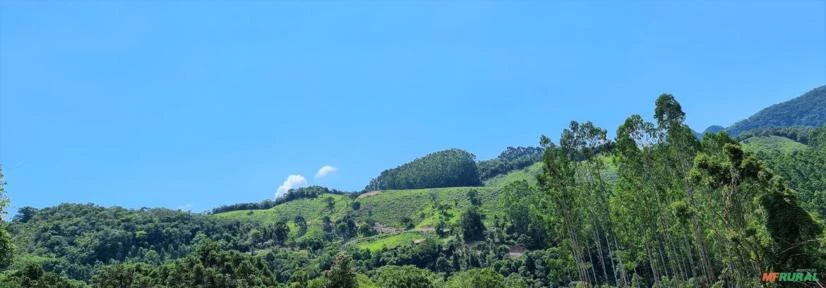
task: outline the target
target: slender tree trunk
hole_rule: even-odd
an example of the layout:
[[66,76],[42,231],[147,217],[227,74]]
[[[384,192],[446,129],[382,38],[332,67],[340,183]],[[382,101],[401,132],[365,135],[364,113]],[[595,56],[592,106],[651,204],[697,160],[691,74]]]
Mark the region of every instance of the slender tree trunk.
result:
[[655,283],[659,284],[660,278],[656,264],[650,248],[648,244],[644,244],[649,264],[649,266],[652,272],[652,275],[654,279],[654,283]]
[[[692,246],[690,242],[690,235],[685,235],[687,236],[682,237],[682,246],[681,248],[682,254],[685,258],[684,264],[686,268],[686,272],[685,279],[689,279],[696,276],[695,272],[695,268],[694,257]],[[689,233],[691,231],[685,231]]]
[[[569,219],[570,211],[563,211],[563,218],[565,229],[567,230],[568,236],[570,243],[571,248],[580,281],[587,283],[589,283],[587,274],[584,270],[584,266],[581,262],[581,258],[579,246],[577,242],[577,238]],[[564,206],[563,209],[567,209]]]
[[[596,272],[596,268],[593,260],[592,253],[588,252],[589,249],[586,249],[585,253],[586,252],[591,265],[591,273],[593,277],[594,281],[594,285],[599,285],[599,281]],[[586,239],[585,246],[586,247],[590,247]]]
[[[622,280],[623,286],[627,287],[628,285],[629,287],[626,271],[625,272],[625,267],[622,261],[622,257],[618,255],[617,256],[617,261],[619,265],[620,276]],[[615,250],[613,251],[621,251],[621,249],[618,244],[615,236],[614,235],[613,239]]]
[[602,270],[603,275],[603,279],[605,279],[605,281],[608,281],[608,277],[604,257],[602,251],[601,239],[600,239],[598,231],[598,227],[596,221],[592,219],[594,241],[595,241],[598,254]]

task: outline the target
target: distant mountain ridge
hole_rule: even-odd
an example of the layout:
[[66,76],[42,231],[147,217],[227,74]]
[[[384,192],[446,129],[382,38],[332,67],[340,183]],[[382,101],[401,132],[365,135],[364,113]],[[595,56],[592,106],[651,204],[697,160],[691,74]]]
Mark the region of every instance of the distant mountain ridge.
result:
[[710,126],[704,130],[703,134],[708,133],[717,133],[720,131],[725,130],[725,127],[718,125],[714,125]]
[[798,126],[807,127],[817,127],[826,125],[826,85],[815,88],[796,98],[780,103],[765,108],[746,119],[740,121],[725,129],[730,135],[735,136],[741,133],[751,130],[765,128]]

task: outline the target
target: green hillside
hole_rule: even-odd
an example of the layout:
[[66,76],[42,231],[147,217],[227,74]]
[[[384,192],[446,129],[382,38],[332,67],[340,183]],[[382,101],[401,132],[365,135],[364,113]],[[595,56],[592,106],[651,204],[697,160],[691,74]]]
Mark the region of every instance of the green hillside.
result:
[[[541,174],[542,170],[542,162],[537,162],[527,167],[519,170],[513,171],[503,175],[499,175],[485,181],[485,186],[494,187],[500,187],[518,181],[527,181],[530,185],[535,186],[537,183],[537,176]],[[617,170],[612,157],[608,156],[600,156],[599,158],[606,169],[602,174],[605,179],[609,181],[616,179],[616,172]]]
[[[281,204],[269,209],[255,210],[241,210],[219,213],[210,216],[221,220],[222,219],[239,220],[245,222],[250,221],[262,224],[271,224],[280,221],[285,221],[290,223],[290,236],[295,239],[300,237],[305,238],[315,236],[321,236],[322,232],[323,217],[327,216],[334,219],[343,217],[350,208],[351,201],[349,196],[330,194],[323,194],[322,196],[311,199],[300,199]],[[305,218],[308,227],[307,232],[303,235],[298,235],[295,220],[296,216],[300,216]],[[334,209],[329,209],[327,205],[328,198],[333,199]]]
[[806,150],[808,146],[787,138],[778,136],[758,136],[756,137],[751,137],[741,141],[744,145],[744,148],[748,151],[756,152],[765,151],[777,151],[788,154],[793,152]]
[[518,170],[513,171],[506,174],[496,176],[485,181],[485,185],[494,187],[503,186],[513,182],[525,180],[532,185],[536,185],[537,181],[537,175],[541,174],[542,166],[542,162],[537,162],[525,168]]
[[433,233],[418,231],[408,231],[400,233],[392,234],[393,233],[384,234],[358,239],[355,243],[359,249],[365,249],[371,251],[378,251],[384,249],[391,249],[426,239],[436,237]]
[[826,124],[826,86],[821,86],[791,100],[770,106],[760,111],[746,119],[738,122],[725,130],[734,137],[743,132],[755,129],[774,127],[780,127],[803,126],[818,127]]
[[[280,221],[290,221],[300,215],[306,219],[308,226],[308,231],[315,232],[320,231],[323,217],[327,216],[334,220],[341,218],[348,214],[353,215],[358,220],[366,221],[370,218],[379,225],[384,226],[389,229],[404,230],[406,225],[405,219],[410,219],[410,224],[417,228],[430,228],[438,222],[440,216],[434,203],[448,206],[446,223],[457,223],[460,212],[471,205],[466,194],[471,190],[477,190],[482,204],[479,210],[486,215],[496,215],[500,213],[499,194],[499,189],[495,187],[454,187],[452,188],[442,188],[374,191],[363,194],[355,199],[344,195],[325,194],[317,198],[295,200],[265,210],[242,210],[218,213],[211,216],[220,219],[229,219],[245,221],[253,221],[264,224],[273,223]],[[327,197],[334,199],[334,209],[327,209]],[[351,202],[360,202],[360,209],[354,210],[351,206]]]

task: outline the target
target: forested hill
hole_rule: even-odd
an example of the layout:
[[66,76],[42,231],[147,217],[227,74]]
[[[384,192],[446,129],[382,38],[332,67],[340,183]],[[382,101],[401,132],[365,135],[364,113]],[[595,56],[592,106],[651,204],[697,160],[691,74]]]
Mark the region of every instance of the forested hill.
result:
[[365,191],[393,189],[407,189],[468,186],[481,186],[481,181],[474,155],[463,150],[457,149],[450,149],[429,154],[413,161],[392,169],[385,170],[365,187]]
[[396,189],[412,189],[475,186],[481,186],[482,182],[497,176],[503,175],[515,170],[523,169],[540,161],[543,149],[539,147],[508,147],[505,151],[501,152],[496,158],[482,161],[474,162],[475,155],[463,150],[453,149],[435,152],[395,168],[383,171],[366,186],[364,191]]
[[818,127],[826,124],[826,86],[821,86],[791,100],[770,106],[764,109],[744,120],[738,122],[726,129],[730,135],[735,136],[743,132],[756,129],[799,126],[810,127]]

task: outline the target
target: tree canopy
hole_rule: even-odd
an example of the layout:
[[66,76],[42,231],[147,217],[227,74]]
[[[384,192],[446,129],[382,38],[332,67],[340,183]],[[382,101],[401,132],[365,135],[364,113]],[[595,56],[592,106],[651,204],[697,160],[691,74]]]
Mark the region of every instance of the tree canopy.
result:
[[474,155],[463,150],[455,149],[450,149],[429,154],[425,156],[395,168],[383,171],[379,176],[371,180],[369,184],[365,187],[365,191],[399,189],[411,189],[445,187],[476,186],[482,185]]

